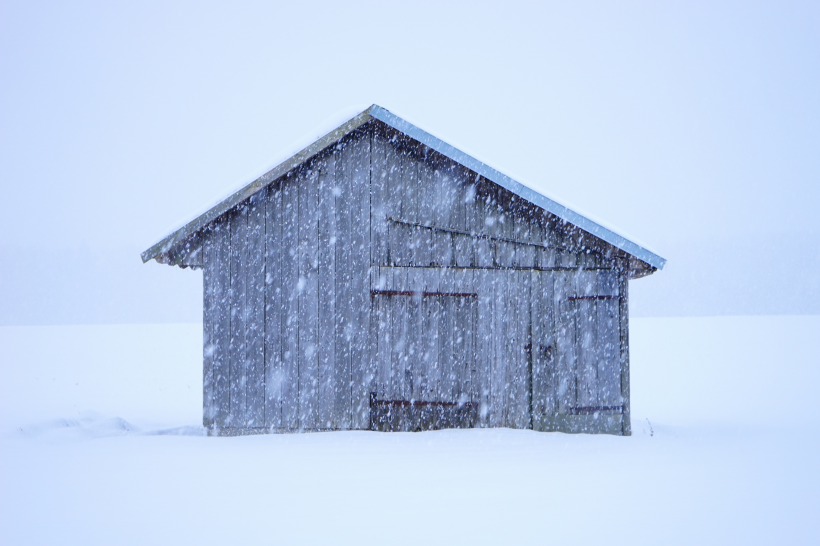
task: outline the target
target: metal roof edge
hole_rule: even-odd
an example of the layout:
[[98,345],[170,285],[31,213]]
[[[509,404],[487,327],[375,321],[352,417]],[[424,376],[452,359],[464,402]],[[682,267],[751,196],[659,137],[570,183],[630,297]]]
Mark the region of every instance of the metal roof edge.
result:
[[625,237],[607,228],[522,184],[441,140],[381,107],[374,104],[367,112],[374,118],[409,136],[486,178],[545,210],[657,268],[662,269],[667,260],[631,241]]
[[328,147],[374,118],[369,113],[375,105],[360,113],[267,172],[192,220],[159,241],[143,252],[141,256],[143,264],[170,250],[174,245],[191,235],[238,204]]

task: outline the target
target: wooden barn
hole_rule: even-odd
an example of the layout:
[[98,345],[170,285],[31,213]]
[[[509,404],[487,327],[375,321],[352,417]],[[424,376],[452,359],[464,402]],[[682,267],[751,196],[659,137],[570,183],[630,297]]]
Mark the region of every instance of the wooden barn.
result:
[[551,431],[630,434],[628,282],[662,268],[666,260],[606,228],[528,188],[383,109],[373,105],[142,253],[142,259],[204,271],[204,424],[213,435],[357,429],[411,431],[453,427],[507,427]]

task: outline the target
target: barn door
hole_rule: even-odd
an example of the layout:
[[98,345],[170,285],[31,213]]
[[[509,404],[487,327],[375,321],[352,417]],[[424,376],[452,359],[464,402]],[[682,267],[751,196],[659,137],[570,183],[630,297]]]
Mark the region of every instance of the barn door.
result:
[[575,294],[567,298],[567,306],[575,323],[575,342],[577,351],[576,370],[577,386],[575,404],[567,409],[571,414],[596,416],[622,413],[622,407],[619,355],[619,305],[616,272],[608,271],[585,271],[576,275]]
[[370,398],[371,430],[423,430],[475,426],[478,405],[472,402],[472,379],[475,357],[474,344],[478,305],[477,293],[452,289],[431,288],[436,282],[414,282],[413,276],[424,272],[400,270],[399,282],[394,278],[390,287],[371,290],[373,317],[376,333],[376,373],[375,388]]
[[622,415],[624,406],[621,391],[620,361],[619,298],[616,272],[608,270],[584,271],[534,272],[540,295],[533,298],[533,428],[544,430],[593,430],[599,422],[604,429],[615,423],[612,418]]

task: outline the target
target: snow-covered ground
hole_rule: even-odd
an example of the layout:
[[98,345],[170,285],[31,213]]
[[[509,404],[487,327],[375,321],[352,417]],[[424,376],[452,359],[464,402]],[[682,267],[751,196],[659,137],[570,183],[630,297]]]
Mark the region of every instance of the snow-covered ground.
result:
[[820,496],[818,390],[820,383],[820,316],[636,319],[631,320],[633,436],[627,438],[506,430],[463,430],[392,434],[353,432],[212,439],[201,435],[201,325],[4,327],[0,335],[0,544],[530,544],[817,544],[820,540]]

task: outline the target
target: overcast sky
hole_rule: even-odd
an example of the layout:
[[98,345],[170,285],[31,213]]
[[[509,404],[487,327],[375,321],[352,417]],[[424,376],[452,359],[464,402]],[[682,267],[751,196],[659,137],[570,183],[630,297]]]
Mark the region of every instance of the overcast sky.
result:
[[649,314],[820,313],[820,214],[820,2],[654,2],[408,3],[388,8],[379,3],[33,2],[0,3],[0,323],[197,321],[201,312],[201,274],[139,262],[139,252],[240,183],[249,181],[296,141],[306,139],[338,112],[375,102],[549,196],[605,221],[670,260],[665,271],[633,283],[633,312]]

